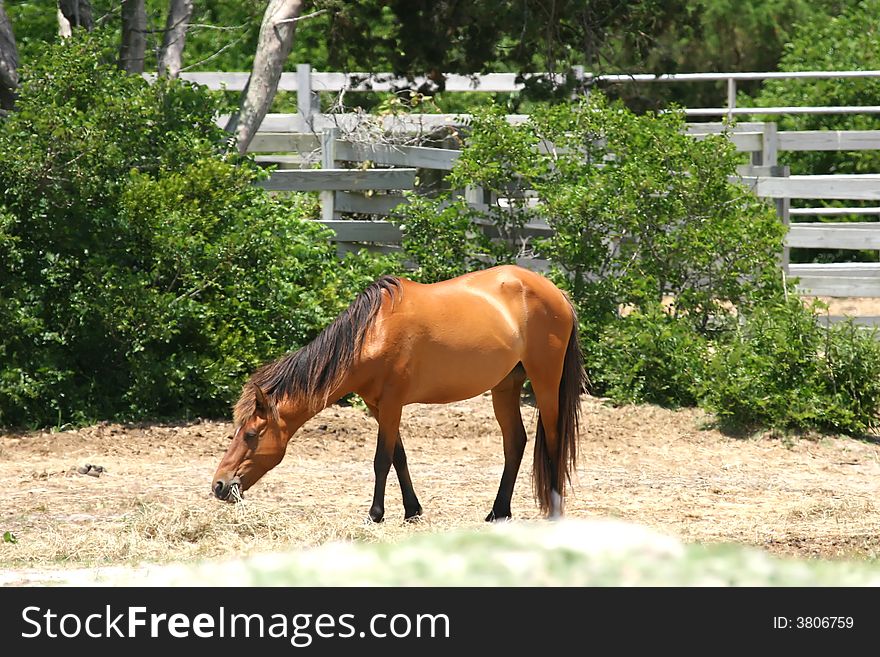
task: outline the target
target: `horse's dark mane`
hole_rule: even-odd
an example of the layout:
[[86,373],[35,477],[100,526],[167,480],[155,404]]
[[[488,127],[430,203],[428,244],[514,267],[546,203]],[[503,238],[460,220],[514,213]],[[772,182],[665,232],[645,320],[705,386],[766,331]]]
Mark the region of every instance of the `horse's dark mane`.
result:
[[303,347],[259,368],[248,380],[234,409],[234,423],[236,428],[242,425],[256,410],[256,385],[264,392],[272,407],[271,411],[277,416],[276,403],[286,398],[296,397],[310,407],[316,409],[326,405],[329,394],[341,381],[360,353],[368,330],[372,325],[382,305],[383,291],[387,292],[393,301],[395,293],[400,294],[400,279],[390,276],[383,276],[369,286],[327,327],[312,341]]

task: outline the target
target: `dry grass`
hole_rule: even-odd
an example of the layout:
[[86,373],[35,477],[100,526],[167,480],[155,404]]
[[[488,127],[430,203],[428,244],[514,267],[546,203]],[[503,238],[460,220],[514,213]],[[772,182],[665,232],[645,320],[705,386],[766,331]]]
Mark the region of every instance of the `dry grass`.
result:
[[[0,563],[7,568],[55,568],[74,565],[105,565],[217,558],[306,548],[336,541],[384,542],[401,540],[416,533],[480,527],[496,493],[502,465],[501,439],[488,395],[454,405],[408,408],[402,427],[413,479],[426,514],[420,523],[405,523],[396,478],[389,477],[385,522],[377,526],[366,519],[372,488],[373,420],[354,408],[330,408],[308,424],[292,441],[284,462],[248,492],[244,504],[222,504],[210,496],[210,478],[226,445],[227,423],[119,427],[113,424],[54,434],[0,436],[0,478],[6,497],[0,513],[0,532],[15,532],[18,544],[0,544]],[[766,436],[732,438],[710,428],[707,416],[695,409],[675,412],[650,406],[613,408],[591,398],[584,398],[585,431],[575,486],[565,508],[571,518],[615,517],[644,524],[691,542],[738,542],[766,548],[776,553],[829,557],[877,557],[880,553],[880,510],[874,501],[880,474],[880,445],[843,438],[781,440]],[[531,455],[528,451],[520,474],[513,507],[517,519],[538,518],[530,487]],[[76,474],[76,466],[86,462],[103,465],[108,471],[98,478]],[[533,430],[534,412],[523,410],[528,429]]]

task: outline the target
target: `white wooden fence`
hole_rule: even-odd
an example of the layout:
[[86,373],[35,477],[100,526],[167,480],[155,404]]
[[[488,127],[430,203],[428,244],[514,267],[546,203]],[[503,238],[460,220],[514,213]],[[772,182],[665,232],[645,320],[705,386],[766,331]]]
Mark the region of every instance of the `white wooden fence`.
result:
[[[355,243],[368,242],[386,249],[400,240],[399,230],[387,221],[354,221],[341,218],[346,214],[387,216],[405,199],[400,191],[413,188],[416,169],[450,170],[459,154],[455,150],[352,142],[338,138],[363,124],[363,114],[320,114],[318,98],[319,92],[387,91],[428,81],[395,79],[391,74],[341,73],[317,73],[307,65],[298,65],[296,73],[283,73],[278,89],[298,92],[298,114],[268,114],[250,148],[260,161],[278,166],[264,186],[271,190],[322,191],[322,222],[333,228],[343,249],[354,248]],[[789,275],[799,278],[802,293],[826,296],[880,296],[880,264],[805,265],[788,263],[789,248],[880,249],[880,223],[789,223],[790,217],[814,216],[879,215],[880,207],[790,208],[790,199],[880,200],[880,175],[842,176],[795,176],[778,166],[778,154],[783,151],[851,151],[880,149],[880,131],[812,131],[778,132],[774,123],[738,122],[732,129],[729,123],[690,123],[687,131],[696,138],[726,130],[739,151],[751,153],[751,163],[739,172],[758,195],[773,201],[781,220],[790,226],[782,261]],[[880,112],[880,107],[736,108],[737,81],[778,78],[877,78],[880,71],[859,71],[590,76],[580,70],[575,73],[586,81],[658,83],[727,81],[726,107],[685,109],[689,116],[736,116],[750,114]],[[396,134],[427,133],[442,127],[468,125],[468,115],[407,114],[372,118],[379,130]],[[445,91],[515,92],[524,88],[514,73],[446,77]],[[212,88],[243,89],[248,77],[246,73],[187,73],[183,77]],[[344,162],[399,168],[342,169]],[[467,195],[470,202],[484,203],[477,189]],[[509,115],[511,123],[526,121],[526,115]],[[529,228],[537,235],[550,227],[536,225]],[[322,170],[300,169],[321,162]]]
[[[322,136],[282,133],[260,133],[251,146],[254,152],[277,152],[292,148],[318,154],[326,169],[278,169],[263,185],[270,190],[322,191],[322,221],[336,232],[336,239],[346,250],[361,242],[392,244],[399,242],[400,234],[396,227],[386,221],[344,220],[341,216],[351,213],[385,217],[406,200],[400,192],[414,187],[416,168],[449,171],[458,157],[458,151],[433,148],[352,143],[338,138],[332,130]],[[784,169],[776,165],[778,153],[783,150],[848,150],[852,148],[880,148],[880,131],[863,131],[857,134],[837,133],[830,135],[815,132],[777,133],[775,124],[740,123],[730,134],[739,151],[752,153],[752,165],[741,169],[742,181],[753,188],[757,195],[775,201],[781,220],[787,223],[790,215],[838,216],[855,212],[859,214],[880,214],[880,208],[789,208],[789,199],[823,199],[880,200],[880,175],[788,176]],[[790,225],[783,262],[791,276],[799,277],[802,293],[826,296],[880,296],[880,265],[816,265],[788,264],[787,248],[880,249],[880,222],[860,223],[798,223]],[[697,138],[724,129],[723,124],[691,124],[688,131]],[[374,166],[405,168],[353,169],[339,168],[341,162],[368,163]],[[546,233],[550,227],[536,225],[528,227],[532,235]],[[291,165],[280,156],[267,156],[265,162],[281,161],[282,165]],[[477,193],[471,192],[470,200],[478,203]]]
[[[686,115],[694,117],[728,117],[751,115],[798,114],[880,114],[880,106],[740,107],[736,105],[737,86],[738,82],[774,79],[865,79],[880,78],[880,71],[823,71],[645,74],[610,74],[594,75],[586,72],[582,66],[574,66],[571,72],[585,90],[594,83],[618,84],[625,83],[651,84],[664,83],[705,83],[724,82],[726,87],[726,102],[724,106],[704,108],[684,108]],[[436,82],[426,78],[402,79],[390,73],[366,73],[316,72],[307,64],[298,64],[296,72],[282,72],[278,90],[298,93],[299,116],[311,127],[320,130],[327,126],[309,122],[318,115],[318,94],[322,92],[339,93],[376,91],[384,92],[413,87],[437,88]],[[473,92],[514,93],[524,90],[524,78],[535,77],[560,82],[567,76],[560,74],[536,73],[523,76],[513,73],[489,73],[485,74],[445,74],[443,89],[447,92]],[[214,89],[243,90],[250,74],[244,72],[189,72],[181,74],[183,78]]]

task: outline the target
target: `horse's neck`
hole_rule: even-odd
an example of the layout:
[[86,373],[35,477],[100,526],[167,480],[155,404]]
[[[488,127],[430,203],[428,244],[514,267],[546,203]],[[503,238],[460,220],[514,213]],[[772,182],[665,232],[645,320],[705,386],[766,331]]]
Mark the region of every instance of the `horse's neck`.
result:
[[326,400],[322,400],[317,403],[309,403],[305,400],[298,398],[287,399],[278,404],[279,415],[287,427],[288,439],[308,421],[323,410],[351,392],[348,388],[347,381],[344,380],[340,386],[330,392]]

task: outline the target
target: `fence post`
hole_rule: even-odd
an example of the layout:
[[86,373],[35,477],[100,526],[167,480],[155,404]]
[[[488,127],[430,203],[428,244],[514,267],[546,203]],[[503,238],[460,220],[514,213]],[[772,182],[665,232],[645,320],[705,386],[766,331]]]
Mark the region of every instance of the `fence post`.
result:
[[485,196],[483,188],[479,187],[465,187],[464,194],[465,200],[469,205],[476,206],[481,206],[485,205]]
[[[790,269],[790,248],[787,244],[787,238],[790,227],[790,197],[774,199],[777,215],[785,229],[785,241],[780,258],[780,265],[786,279],[788,278]],[[771,169],[772,175],[782,177],[788,177],[790,174],[790,167],[786,166],[773,166]]]
[[[336,147],[335,143],[337,136],[337,128],[329,128],[322,131],[321,142],[321,154],[322,158],[321,165],[323,169],[336,169]],[[320,194],[322,213],[322,221],[333,221],[335,214],[335,191],[322,191]]]
[[778,158],[778,125],[774,122],[768,122],[763,124],[762,133],[762,151],[752,153],[752,165],[773,167],[777,166]]
[[736,80],[733,78],[727,78],[727,110],[728,108],[727,118],[728,124],[733,124],[733,110],[736,106],[736,93],[737,89]]
[[298,111],[302,116],[309,130],[312,130],[314,115],[320,110],[319,95],[312,90],[311,68],[310,64],[297,64],[297,103]]

